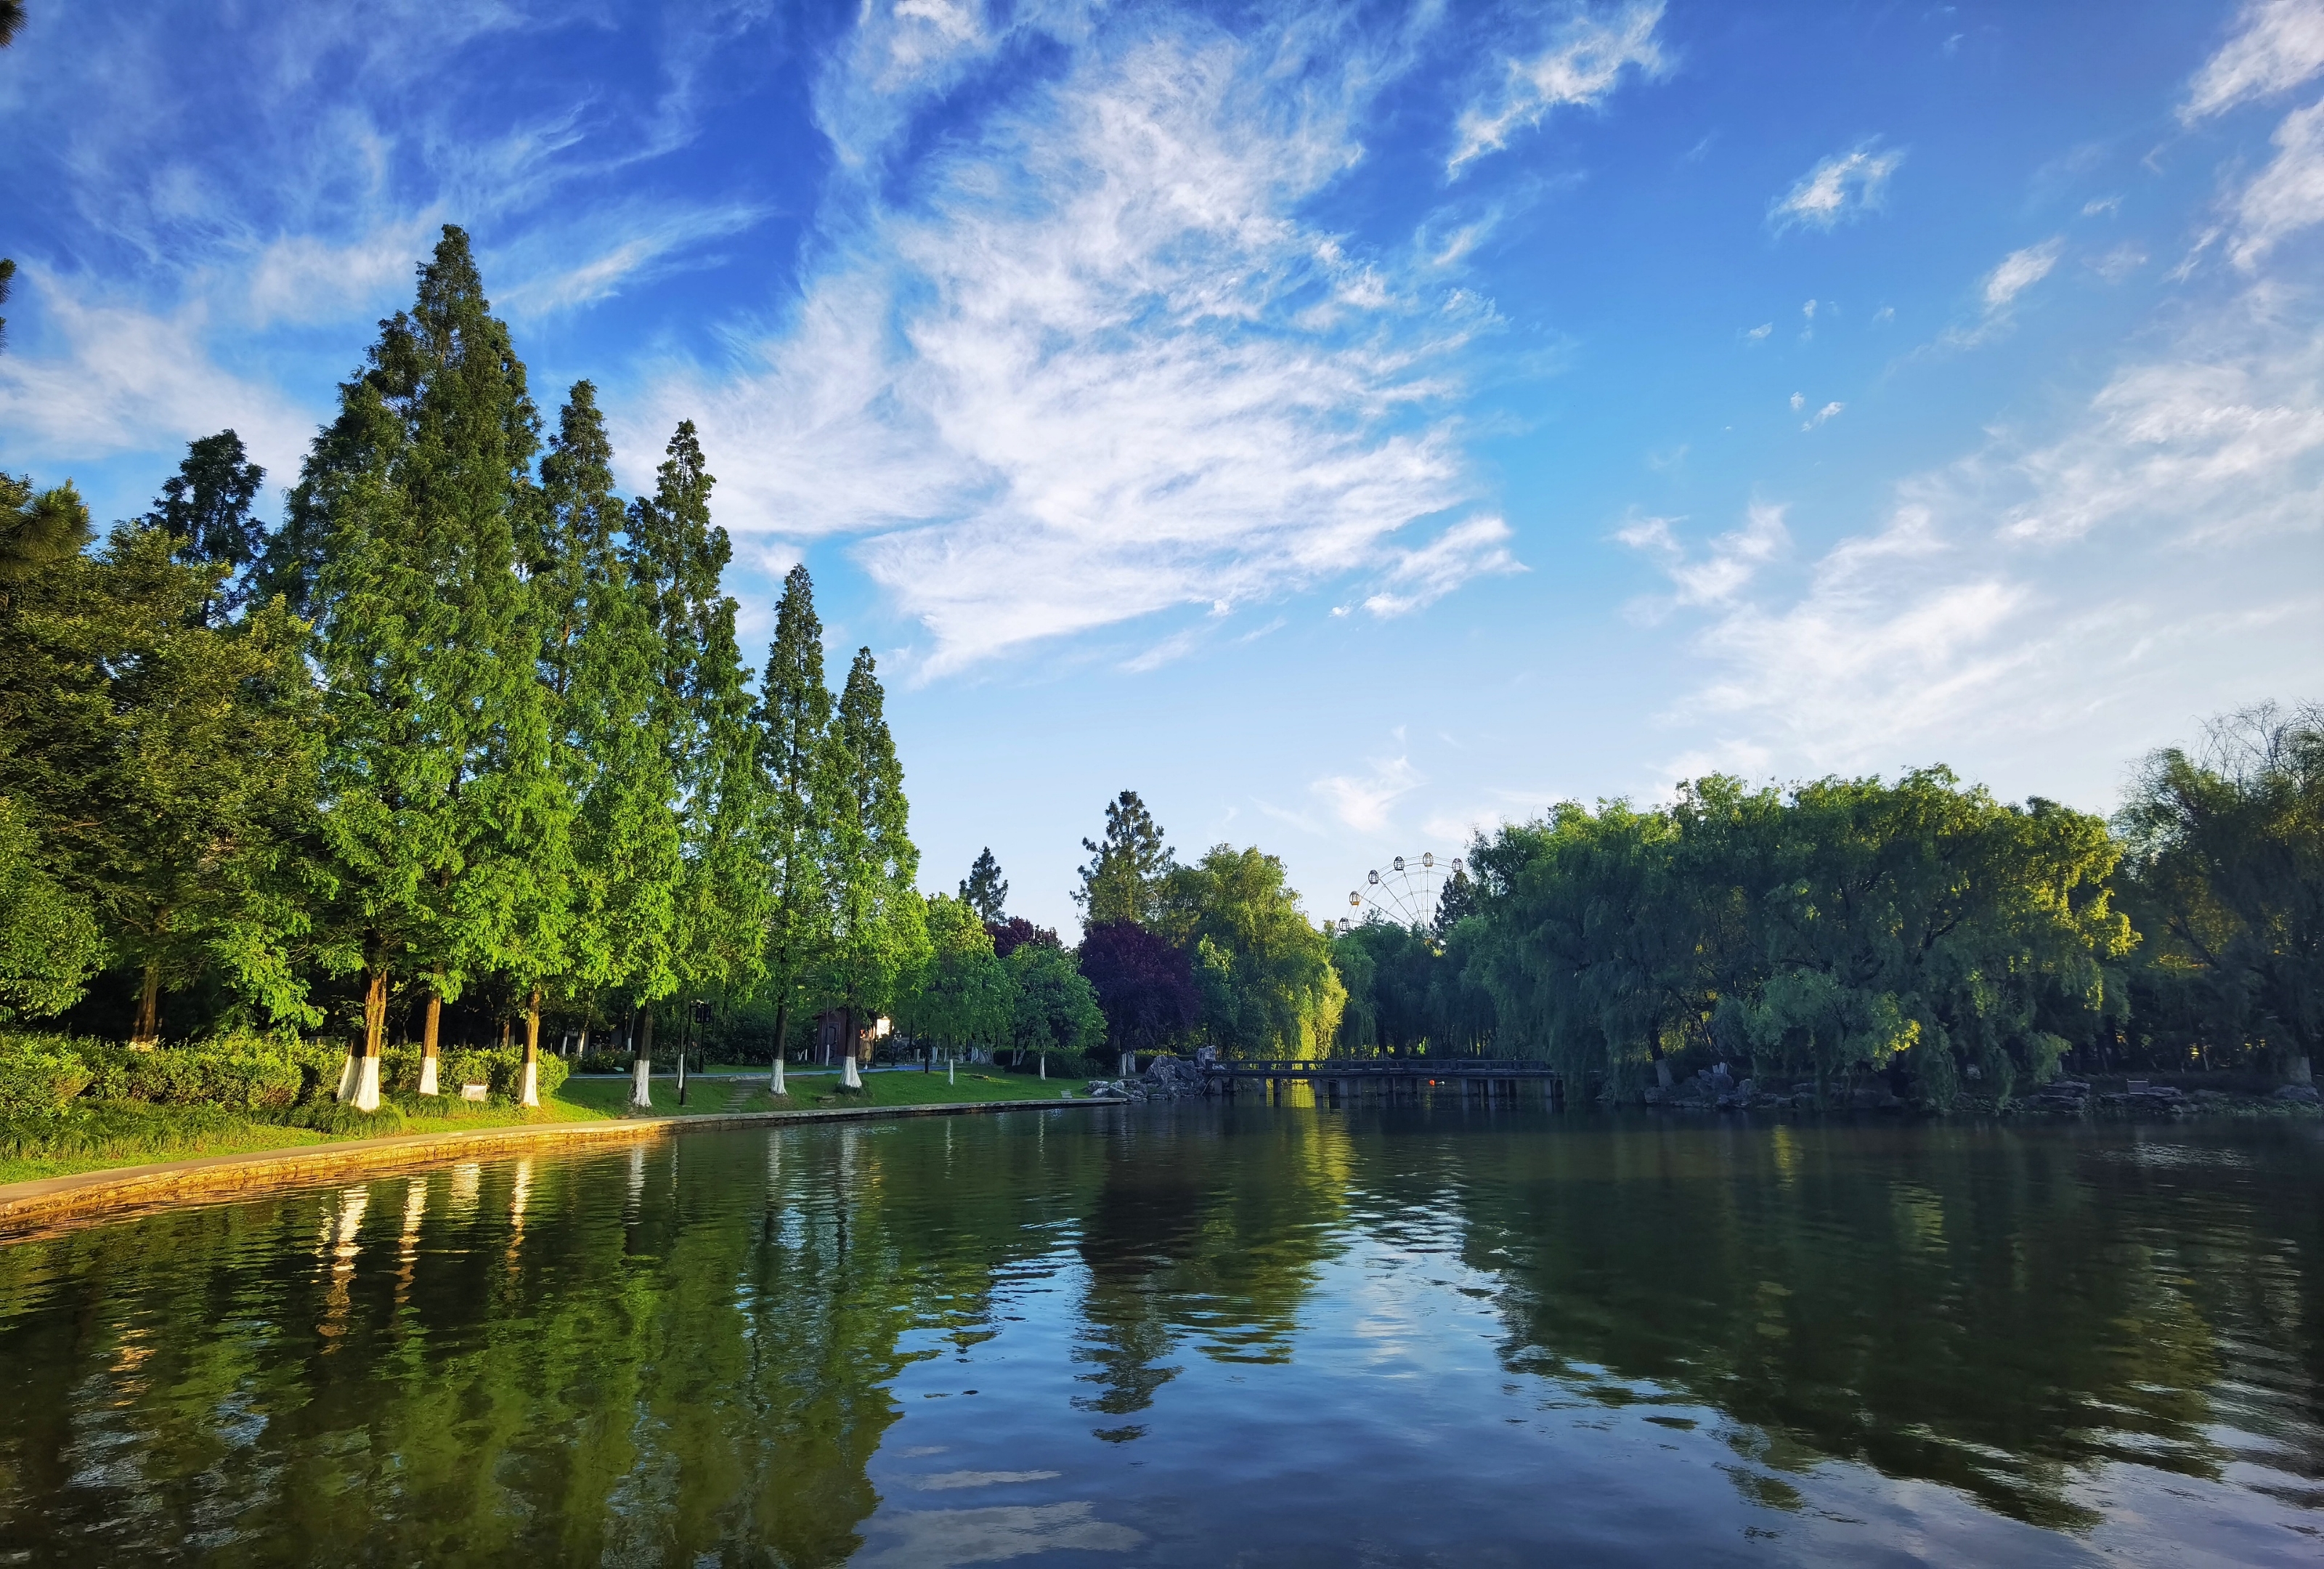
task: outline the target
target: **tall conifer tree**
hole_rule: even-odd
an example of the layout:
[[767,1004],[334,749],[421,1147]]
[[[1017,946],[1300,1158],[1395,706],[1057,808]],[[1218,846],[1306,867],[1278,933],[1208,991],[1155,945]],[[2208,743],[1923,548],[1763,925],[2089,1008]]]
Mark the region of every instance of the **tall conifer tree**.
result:
[[364,372],[343,386],[340,417],[315,440],[291,511],[320,530],[317,644],[334,729],[325,775],[325,832],[352,901],[342,958],[364,974],[364,1033],[342,1081],[342,1097],[374,1108],[390,984],[398,974],[425,974],[439,994],[452,994],[470,978],[500,972],[527,998],[562,966],[569,896],[569,794],[550,757],[550,689],[541,678],[542,615],[518,547],[536,531],[530,465],[538,446],[538,419],[504,325],[492,316],[463,231],[447,226],[431,260],[421,267],[415,308],[387,321]]
[[761,694],[759,762],[766,807],[762,876],[769,892],[764,964],[776,999],[776,1057],[779,1065],[788,1041],[792,1009],[823,957],[833,928],[823,864],[830,835],[826,816],[837,789],[831,734],[832,699],[825,679],[821,623],[815,610],[811,577],[803,563],[793,566],[785,580]]
[[928,953],[925,905],[915,888],[918,854],[909,839],[901,769],[884,715],[884,696],[869,647],[858,651],[838,705],[835,724],[834,784],[826,869],[834,919],[832,948],[827,966],[828,990],[844,1013],[848,1075],[853,1078],[862,1020],[894,1006],[908,978],[918,971]]
[[[612,455],[590,383],[575,385],[543,465],[542,542],[534,577],[550,601],[549,680],[558,696],[561,760],[577,805],[572,980],[592,1011],[598,995],[618,997],[626,1009],[671,994],[678,983],[675,937],[683,860],[676,774],[661,729],[670,711],[660,700],[663,643],[656,632],[653,584],[636,576],[620,536],[627,516],[613,492]],[[636,1096],[648,1094],[641,1075]]]

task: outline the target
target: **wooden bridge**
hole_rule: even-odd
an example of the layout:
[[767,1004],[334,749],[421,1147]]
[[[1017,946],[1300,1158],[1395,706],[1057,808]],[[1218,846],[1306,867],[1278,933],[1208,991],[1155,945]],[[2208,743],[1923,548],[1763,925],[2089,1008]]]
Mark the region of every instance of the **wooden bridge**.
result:
[[1222,1060],[1203,1066],[1204,1076],[1222,1093],[1231,1094],[1253,1081],[1271,1097],[1286,1083],[1305,1082],[1334,1098],[1351,1098],[1371,1086],[1391,1097],[1416,1096],[1429,1090],[1455,1090],[1465,1098],[1515,1099],[1529,1092],[1553,1103],[1563,1100],[1562,1076],[1546,1064],[1536,1060],[1451,1057],[1377,1057],[1351,1059],[1260,1059]]

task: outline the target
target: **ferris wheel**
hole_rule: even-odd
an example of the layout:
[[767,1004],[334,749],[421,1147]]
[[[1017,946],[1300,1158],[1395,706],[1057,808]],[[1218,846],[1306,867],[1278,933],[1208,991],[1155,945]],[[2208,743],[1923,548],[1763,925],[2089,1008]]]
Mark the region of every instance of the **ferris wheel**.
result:
[[1462,859],[1440,860],[1432,850],[1415,856],[1397,855],[1386,866],[1367,871],[1364,883],[1348,895],[1350,913],[1337,920],[1337,928],[1343,934],[1373,913],[1399,925],[1425,928],[1434,922],[1443,888],[1450,877],[1463,872]]

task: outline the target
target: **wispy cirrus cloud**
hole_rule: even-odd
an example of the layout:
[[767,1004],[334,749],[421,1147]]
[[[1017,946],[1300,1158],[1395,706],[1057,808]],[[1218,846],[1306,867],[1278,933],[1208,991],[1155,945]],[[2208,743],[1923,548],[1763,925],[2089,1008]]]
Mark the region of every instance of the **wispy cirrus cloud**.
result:
[[1851,221],[1883,206],[1886,185],[1905,157],[1904,150],[1880,148],[1877,138],[1847,152],[1825,157],[1771,204],[1766,222],[1779,233],[1796,226],[1828,230],[1845,221]]
[[2287,91],[2324,71],[2324,5],[2316,0],[2255,0],[2238,14],[2236,32],[2194,77],[2178,113],[2183,123],[2191,124],[2221,113],[2242,103]]
[[[924,678],[963,669],[1005,651],[1183,607],[1212,614],[1339,577],[1369,579],[1371,614],[1407,614],[1478,576],[1520,570],[1500,518],[1460,515],[1477,493],[1454,412],[1460,349],[1500,326],[1489,303],[1438,277],[1433,251],[1365,251],[1305,217],[1307,204],[1362,158],[1360,113],[1382,77],[1377,59],[1320,51],[1305,17],[1243,37],[1195,19],[1148,17],[1138,29],[1076,34],[1048,78],[1026,85],[921,161],[851,193],[821,219],[829,244],[811,263],[796,311],[726,369],[675,368],[650,393],[641,429],[690,411],[716,453],[730,526],[863,537],[855,556],[930,639],[917,668]],[[880,144],[917,82],[944,81],[996,44],[964,22],[900,45],[893,27],[851,54],[870,80],[828,79],[823,116],[867,149]],[[1139,657],[1157,663],[1191,648],[1191,631]]]
[[1662,0],[1635,0],[1629,4],[1600,11],[1576,5],[1551,25],[1539,48],[1530,54],[1501,56],[1499,81],[1459,115],[1454,149],[1445,163],[1448,176],[1457,177],[1469,163],[1504,149],[1519,132],[1536,127],[1555,107],[1596,106],[1615,90],[1627,69],[1651,78],[1665,73],[1670,63],[1656,32],[1665,8]]
[[1391,808],[1427,781],[1406,755],[1370,760],[1366,772],[1328,776],[1314,780],[1310,789],[1342,826],[1358,833],[1375,834],[1388,827]]

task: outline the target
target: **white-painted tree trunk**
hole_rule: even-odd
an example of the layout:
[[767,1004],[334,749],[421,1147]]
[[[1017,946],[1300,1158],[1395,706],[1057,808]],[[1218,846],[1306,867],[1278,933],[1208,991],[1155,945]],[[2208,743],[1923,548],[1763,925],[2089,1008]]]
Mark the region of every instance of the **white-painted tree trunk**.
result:
[[947,1057],[947,1086],[956,1084],[955,1069],[955,1065],[953,1058]]
[[366,1056],[358,1059],[359,1066],[353,1102],[356,1109],[367,1113],[378,1111],[381,1100],[380,1075],[381,1058]]
[[344,1064],[341,1079],[336,1093],[336,1100],[343,1104],[351,1101],[355,1095],[360,1073],[359,1065],[361,1058],[359,1053],[351,1049]]
[[522,1107],[536,1108],[540,1105],[538,1088],[538,1061],[529,1060],[523,1064],[519,1105]]
[[787,1097],[785,1059],[779,1051],[774,1057],[770,1074],[770,1094],[776,1097]]
[[439,1094],[438,1073],[438,1057],[432,1055],[422,1057],[418,1093],[424,1096],[435,1096]]
[[650,1060],[641,1057],[633,1060],[632,1086],[630,1105],[634,1109],[650,1110],[651,1106],[650,1085]]
[[843,1058],[842,1084],[844,1088],[859,1089],[863,1086],[859,1074],[857,1057],[851,1053]]
[[1037,1075],[1040,1080],[1046,1081],[1046,1054],[1041,1054],[1037,1057]]

